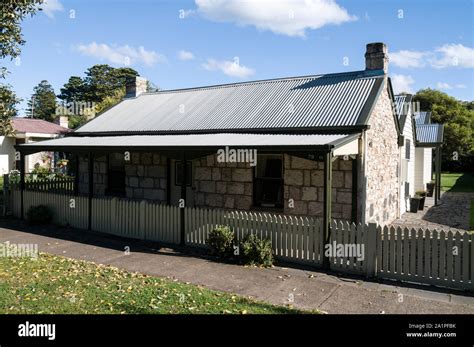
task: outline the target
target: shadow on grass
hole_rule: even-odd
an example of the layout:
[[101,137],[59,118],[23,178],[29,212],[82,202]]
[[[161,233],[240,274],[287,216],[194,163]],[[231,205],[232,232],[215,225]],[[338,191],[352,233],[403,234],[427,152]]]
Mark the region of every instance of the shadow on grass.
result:
[[[451,173],[443,174],[442,185],[441,189],[450,192],[474,192],[474,173],[465,173],[461,174]],[[456,175],[461,175],[459,178],[455,179]],[[451,186],[451,180],[455,180]]]

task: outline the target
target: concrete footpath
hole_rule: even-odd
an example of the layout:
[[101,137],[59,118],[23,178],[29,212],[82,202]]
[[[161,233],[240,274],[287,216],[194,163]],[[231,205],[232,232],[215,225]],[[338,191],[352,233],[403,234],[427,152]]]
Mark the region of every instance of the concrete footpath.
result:
[[[295,308],[308,309],[316,309],[329,313],[394,314],[426,314],[445,313],[474,314],[474,297],[461,292],[437,289],[432,287],[401,285],[394,285],[389,282],[372,282],[356,277],[339,277],[335,274],[308,269],[283,267],[279,266],[265,269],[220,263],[200,252],[193,252],[188,249],[180,250],[161,248],[158,244],[124,239],[107,235],[66,228],[50,227],[31,227],[20,221],[0,219],[0,242],[21,243],[38,243],[39,251],[114,266],[129,271],[142,273],[154,276],[165,277],[243,296],[249,296],[258,300],[280,305],[292,304]],[[129,247],[130,253],[125,252]]]

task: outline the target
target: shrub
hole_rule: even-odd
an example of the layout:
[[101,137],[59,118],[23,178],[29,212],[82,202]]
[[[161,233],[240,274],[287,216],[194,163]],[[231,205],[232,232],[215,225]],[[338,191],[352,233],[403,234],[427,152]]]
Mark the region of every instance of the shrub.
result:
[[50,208],[44,205],[40,205],[36,206],[31,206],[28,210],[26,214],[27,221],[31,224],[47,224],[51,222],[53,216],[52,212]]
[[427,194],[427,192],[423,190],[419,190],[421,191],[416,191],[415,194],[415,196],[421,197],[425,197]]
[[273,253],[271,241],[268,239],[261,239],[257,236],[252,234],[248,234],[242,239],[240,247],[240,251],[244,261],[246,264],[255,265],[272,266],[273,262]]
[[209,234],[207,242],[211,249],[214,254],[220,257],[227,257],[232,255],[234,242],[235,237],[229,226],[219,225],[214,228]]

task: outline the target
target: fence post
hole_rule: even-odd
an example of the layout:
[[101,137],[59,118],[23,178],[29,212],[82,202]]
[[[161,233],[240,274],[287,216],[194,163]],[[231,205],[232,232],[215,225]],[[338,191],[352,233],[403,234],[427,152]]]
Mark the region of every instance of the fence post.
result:
[[377,244],[376,240],[377,234],[377,224],[373,222],[369,222],[367,226],[366,225],[367,239],[366,237],[367,243],[365,252],[366,254],[366,277],[371,278],[376,276],[376,264],[377,260],[376,258],[377,252],[376,248]]
[[145,226],[146,220],[146,214],[147,202],[144,200],[143,199],[140,203],[139,212],[139,231],[140,237],[143,241],[144,240],[146,239],[145,234],[146,224]]

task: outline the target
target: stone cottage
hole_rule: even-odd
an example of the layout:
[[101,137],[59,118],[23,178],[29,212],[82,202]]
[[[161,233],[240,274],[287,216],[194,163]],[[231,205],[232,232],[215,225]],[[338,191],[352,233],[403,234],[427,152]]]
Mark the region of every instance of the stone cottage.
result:
[[400,213],[400,125],[394,106],[394,97],[388,72],[387,46],[382,43],[367,44],[365,70],[357,71],[275,79],[147,93],[143,79],[138,77],[127,85],[127,98],[64,138],[18,147],[23,155],[44,149],[67,152],[77,157],[77,193],[92,196],[110,195],[130,199],[159,201],[164,204],[243,210],[260,210],[286,214],[340,219],[357,222],[375,221],[381,224],[393,221]]

